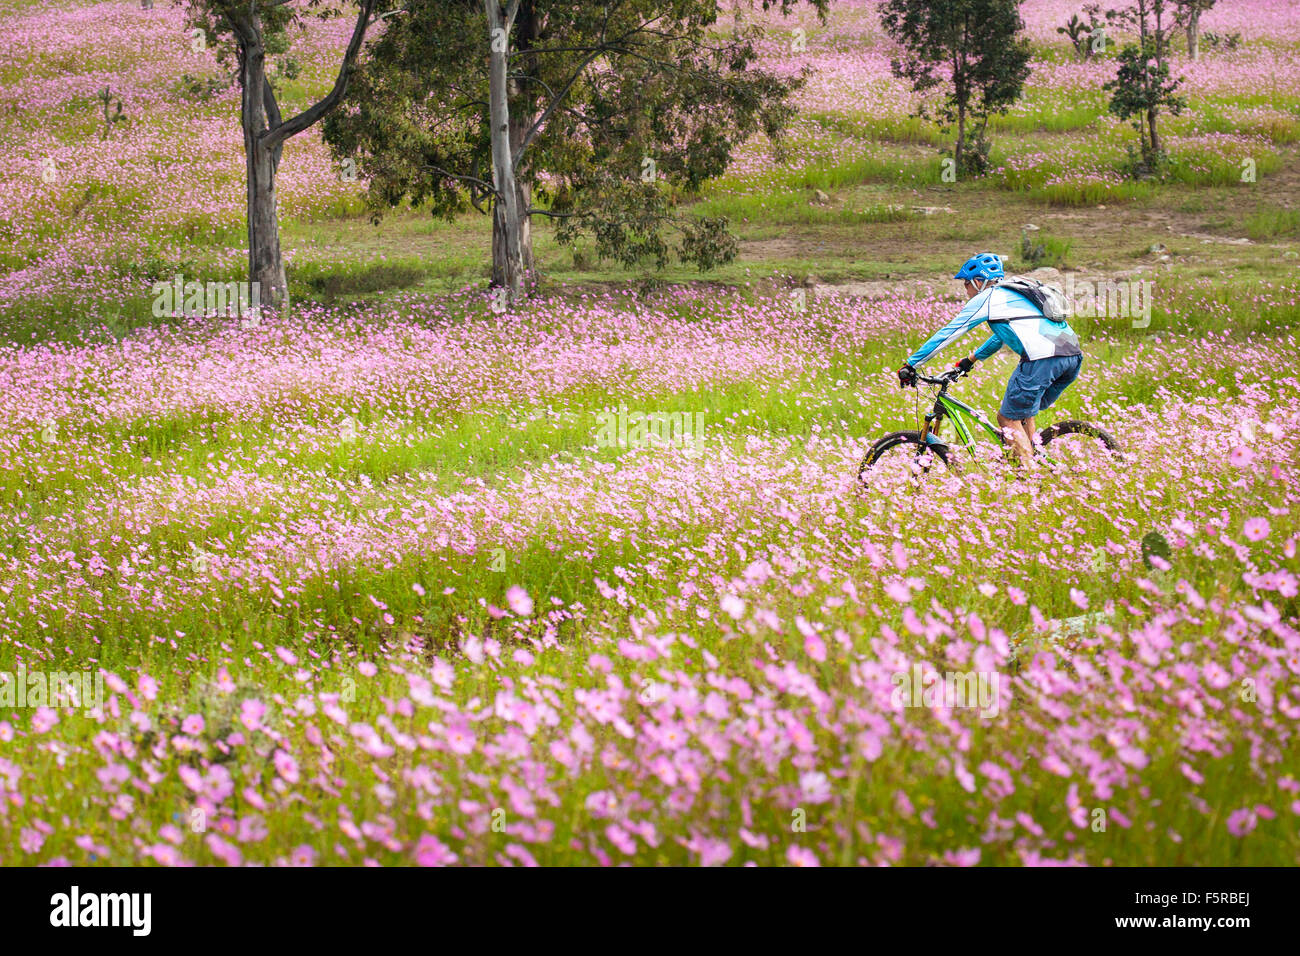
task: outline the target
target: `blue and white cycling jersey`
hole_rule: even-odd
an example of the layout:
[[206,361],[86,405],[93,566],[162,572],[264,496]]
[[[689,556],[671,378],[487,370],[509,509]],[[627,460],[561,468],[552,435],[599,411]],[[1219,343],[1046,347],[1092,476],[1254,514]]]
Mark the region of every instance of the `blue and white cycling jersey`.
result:
[[908,364],[918,368],[941,350],[984,322],[988,322],[992,334],[973,355],[976,360],[987,360],[1005,346],[1010,348],[1025,360],[1082,354],[1077,336],[1066,322],[1047,319],[1033,302],[1018,292],[995,285],[975,295],[954,319],[937,332],[908,359]]

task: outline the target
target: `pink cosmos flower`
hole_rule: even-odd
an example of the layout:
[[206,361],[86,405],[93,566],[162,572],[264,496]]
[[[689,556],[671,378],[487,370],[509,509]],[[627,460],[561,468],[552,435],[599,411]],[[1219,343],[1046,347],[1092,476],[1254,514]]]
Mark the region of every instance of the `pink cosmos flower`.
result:
[[195,714],[191,714],[182,721],[181,728],[184,733],[192,736],[196,736],[203,733],[205,726],[205,722],[202,716]]
[[159,865],[172,866],[178,865],[182,859],[176,848],[166,844],[159,843],[145,849],[144,853],[154,859]]
[[244,843],[261,841],[267,836],[269,831],[263,818],[258,815],[250,815],[239,819],[237,839]]
[[203,785],[203,794],[215,804],[222,804],[234,791],[234,783],[229,770],[223,764],[214,764],[205,775]]
[[945,851],[943,858],[948,865],[958,867],[972,867],[978,864],[982,851],[977,847],[954,851]]
[[794,845],[790,845],[787,849],[786,857],[788,862],[793,866],[800,867],[820,867],[820,862],[812,850]]
[[309,845],[303,844],[294,849],[290,857],[291,865],[298,867],[310,867],[315,865],[317,857],[316,851]]
[[606,827],[605,832],[606,838],[625,855],[631,855],[635,854],[637,847],[635,840],[626,830],[616,824],[611,824]]
[[483,643],[478,637],[471,635],[465,638],[461,643],[461,650],[470,661],[476,665],[482,664],[484,660]]
[[202,789],[203,781],[200,771],[193,767],[186,765],[182,765],[177,770],[178,775],[187,788],[196,793]]
[[744,613],[745,607],[745,602],[736,595],[728,593],[723,595],[720,601],[720,606],[725,613],[735,620],[739,620]]
[[911,600],[911,592],[907,584],[901,581],[895,580],[888,583],[885,588],[886,594],[897,603],[904,604]]
[[1254,831],[1259,821],[1254,810],[1250,808],[1242,808],[1230,814],[1226,824],[1229,831],[1234,837],[1242,837]]
[[1227,670],[1214,661],[1207,661],[1202,670],[1202,674],[1205,681],[1212,688],[1221,690],[1229,686],[1232,682],[1232,678]]
[[601,790],[591,793],[586,797],[585,804],[588,814],[597,819],[609,818],[617,811],[617,801],[614,795],[608,791]]
[[732,848],[725,841],[705,839],[697,842],[696,847],[700,860],[700,865],[704,867],[720,866],[728,861],[733,854]]
[[277,772],[282,779],[291,784],[297,783],[299,779],[299,769],[297,763],[289,753],[283,750],[276,750],[273,760]]
[[261,721],[266,711],[266,705],[256,698],[247,698],[241,702],[240,718],[242,723],[251,731],[257,731],[261,726]]
[[242,853],[238,848],[215,833],[209,833],[205,838],[205,842],[213,854],[229,866],[239,866],[242,862]]
[[799,779],[800,791],[804,800],[811,803],[823,803],[829,801],[831,797],[831,784],[826,774],[815,771],[810,771],[801,775]]
[[59,717],[56,711],[46,706],[39,706],[34,712],[31,720],[33,731],[38,734],[43,734],[47,732],[59,722]]
[[461,722],[448,727],[445,732],[447,742],[450,749],[455,753],[461,755],[467,755],[473,751],[475,740],[473,731],[468,724]]
[[38,853],[45,841],[45,836],[35,828],[23,827],[20,832],[19,844],[22,850],[27,853],[32,854]]
[[519,586],[511,586],[506,593],[507,603],[513,613],[523,617],[531,616],[534,609],[534,602],[525,589]]
[[453,864],[458,861],[458,856],[433,835],[426,834],[421,836],[415,849],[416,862],[423,867],[439,867]]
[[158,684],[156,680],[147,674],[141,674],[138,679],[137,686],[142,697],[151,701],[156,699],[158,691]]
[[1247,520],[1244,525],[1244,533],[1247,539],[1253,542],[1257,542],[1263,540],[1269,536],[1271,529],[1270,524],[1266,518],[1260,517],[1254,517]]

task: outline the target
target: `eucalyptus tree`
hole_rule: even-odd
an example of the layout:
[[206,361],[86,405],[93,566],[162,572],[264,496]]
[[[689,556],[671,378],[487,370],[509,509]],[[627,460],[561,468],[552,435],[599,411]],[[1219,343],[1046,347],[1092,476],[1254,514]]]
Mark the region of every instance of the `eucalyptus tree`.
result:
[[[360,0],[353,6],[323,0],[299,0],[296,7],[291,0],[182,0],[196,41],[214,48],[218,61],[232,69],[241,91],[240,120],[243,133],[246,173],[249,282],[257,282],[262,303],[278,309],[287,298],[287,281],[279,236],[276,182],[284,143],[312,126],[340,106],[368,29],[375,23],[387,0]],[[287,118],[283,116],[274,81],[275,74],[292,75],[294,67],[288,56],[292,30],[304,27],[306,17],[332,19],[345,16],[354,17],[354,26],[335,80],[327,93],[309,106]]]
[[[805,79],[758,65],[757,26],[719,23],[725,5],[716,0],[410,0],[367,47],[342,109],[326,119],[324,136],[338,157],[352,158],[368,182],[367,199],[375,219],[404,201],[448,218],[472,208],[493,217],[492,277],[511,303],[521,299],[535,270],[531,225],[535,217],[550,217],[562,244],[590,237],[598,257],[629,265],[648,260],[664,267],[673,255],[706,269],[735,256],[736,245],[724,218],[683,214],[680,202],[727,168],[737,146],[760,130],[776,141],[794,113],[791,97]],[[755,0],[750,6],[786,14],[802,0]],[[828,0],[803,0],[824,17]]]

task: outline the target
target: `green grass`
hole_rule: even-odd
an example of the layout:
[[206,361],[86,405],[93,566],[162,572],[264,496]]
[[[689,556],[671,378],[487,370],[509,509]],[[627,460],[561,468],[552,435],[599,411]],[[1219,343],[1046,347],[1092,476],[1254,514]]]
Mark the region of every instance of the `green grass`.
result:
[[1284,207],[1271,204],[1262,205],[1245,219],[1246,233],[1251,239],[1258,241],[1300,235],[1300,209]]

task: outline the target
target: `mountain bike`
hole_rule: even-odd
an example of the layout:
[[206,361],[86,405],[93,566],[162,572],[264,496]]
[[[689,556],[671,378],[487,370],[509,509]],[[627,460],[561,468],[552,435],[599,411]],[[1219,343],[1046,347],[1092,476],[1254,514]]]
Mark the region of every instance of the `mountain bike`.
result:
[[[917,373],[918,381],[939,387],[933,407],[926,416],[922,430],[898,431],[884,435],[873,444],[864,457],[858,471],[859,480],[864,484],[887,469],[915,476],[927,474],[936,464],[960,473],[962,469],[954,450],[960,449],[973,463],[986,464],[990,458],[980,450],[989,447],[976,441],[976,435],[981,431],[994,441],[994,458],[1005,459],[1014,452],[998,425],[981,412],[948,394],[949,387],[965,374],[956,368],[932,378]],[[1067,419],[1039,431],[1039,442],[1034,445],[1035,458],[1055,469],[1079,472],[1091,471],[1104,462],[1114,463],[1123,459],[1120,447],[1113,437],[1096,425]],[[958,442],[952,444],[941,437],[941,427],[950,421]]]

